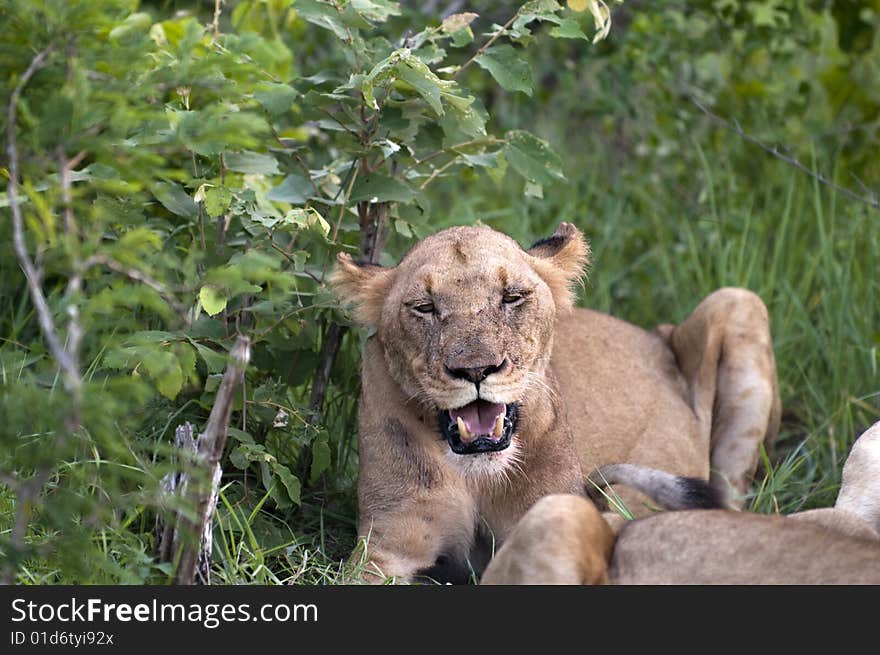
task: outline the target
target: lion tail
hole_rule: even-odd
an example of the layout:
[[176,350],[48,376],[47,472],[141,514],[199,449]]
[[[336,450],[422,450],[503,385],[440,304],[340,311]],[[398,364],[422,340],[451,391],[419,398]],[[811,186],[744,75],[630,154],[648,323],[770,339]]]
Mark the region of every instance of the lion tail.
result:
[[729,508],[722,494],[707,481],[699,478],[678,476],[656,469],[644,466],[631,464],[613,464],[600,467],[588,477],[587,494],[594,498],[597,491],[611,484],[625,484],[650,497],[653,501],[670,510],[705,509],[725,509]]

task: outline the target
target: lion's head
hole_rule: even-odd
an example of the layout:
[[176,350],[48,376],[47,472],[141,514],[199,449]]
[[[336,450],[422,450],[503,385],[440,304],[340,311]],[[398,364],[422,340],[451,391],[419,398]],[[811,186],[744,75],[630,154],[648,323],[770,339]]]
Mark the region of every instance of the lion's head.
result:
[[581,233],[572,224],[562,223],[554,235],[525,250],[509,237],[486,227],[454,227],[418,242],[394,269],[359,263],[342,253],[331,281],[340,299],[354,303],[356,321],[375,330],[384,350],[387,367],[405,395],[437,414],[439,431],[457,457],[499,453],[516,441],[518,408],[540,385],[550,358],[556,315],[571,308],[574,283],[582,277],[590,250]]

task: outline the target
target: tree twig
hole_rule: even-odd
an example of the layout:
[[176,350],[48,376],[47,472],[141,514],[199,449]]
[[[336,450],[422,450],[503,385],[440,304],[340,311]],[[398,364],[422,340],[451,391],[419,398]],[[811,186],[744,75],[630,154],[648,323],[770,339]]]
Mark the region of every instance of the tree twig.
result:
[[83,271],[95,265],[102,265],[134,281],[142,283],[156,291],[174,310],[178,314],[185,319],[187,314],[187,307],[178,301],[170,290],[159,281],[140,270],[126,266],[111,257],[96,253],[83,262]]
[[212,25],[213,27],[213,41],[216,42],[219,38],[220,31],[219,28],[219,20],[221,12],[221,5],[224,0],[215,0],[213,19]]
[[312,384],[309,406],[309,423],[314,424],[321,420],[324,399],[332,368],[336,358],[343,337],[347,328],[334,322],[329,324],[324,339],[319,356],[319,363]]
[[797,159],[780,151],[777,146],[769,146],[756,137],[744,131],[738,123],[729,121],[714,113],[692,95],[688,94],[690,101],[714,122],[733,132],[748,142],[757,146],[764,151],[814,179],[822,184],[831,188],[850,199],[866,204],[876,210],[880,210],[880,202],[873,191],[869,191],[870,195],[861,195],[836,183],[802,163]]
[[357,158],[352,163],[347,184],[340,208],[340,211],[332,233],[331,240],[335,242],[338,236],[338,232],[346,209],[351,192],[358,175]]
[[[82,289],[82,269],[80,257],[79,238],[73,207],[70,171],[86,156],[84,151],[77,154],[74,158],[67,161],[62,144],[57,147],[58,154],[65,229],[68,240],[67,246],[72,253],[72,273],[68,281],[65,296],[67,301],[68,327],[66,349],[73,362],[74,366],[79,376],[79,351],[83,335],[79,320],[78,296]],[[75,398],[71,415],[68,420],[71,430],[80,422],[78,403],[79,399]]]
[[482,46],[477,51],[474,55],[461,66],[456,71],[453,75],[453,79],[457,78],[463,70],[464,70],[468,67],[489,48],[493,45],[498,38],[507,31],[519,15],[518,11]]
[[430,176],[420,185],[419,190],[424,190],[431,182],[448,169],[455,164],[460,163],[457,158],[453,158],[452,160],[441,166],[433,170]]
[[61,343],[51,311],[41,287],[42,272],[35,266],[28,253],[24,235],[23,219],[19,199],[19,155],[16,138],[16,125],[17,105],[22,92],[35,73],[43,68],[54,47],[50,45],[34,57],[11,94],[7,110],[7,154],[9,162],[9,181],[8,188],[9,204],[12,216],[14,251],[25,276],[30,296],[35,308],[39,326],[51,354],[60,368],[68,390],[78,394],[81,383],[79,372],[73,359]]

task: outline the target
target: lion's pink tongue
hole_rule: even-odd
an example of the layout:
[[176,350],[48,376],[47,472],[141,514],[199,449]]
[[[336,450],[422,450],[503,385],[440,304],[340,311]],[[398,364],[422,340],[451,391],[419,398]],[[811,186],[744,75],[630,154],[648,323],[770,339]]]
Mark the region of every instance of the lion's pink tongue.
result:
[[477,400],[463,407],[449,411],[452,421],[456,422],[460,417],[468,431],[472,436],[492,435],[499,416],[503,416],[506,411],[506,405],[499,403],[492,403],[482,400]]

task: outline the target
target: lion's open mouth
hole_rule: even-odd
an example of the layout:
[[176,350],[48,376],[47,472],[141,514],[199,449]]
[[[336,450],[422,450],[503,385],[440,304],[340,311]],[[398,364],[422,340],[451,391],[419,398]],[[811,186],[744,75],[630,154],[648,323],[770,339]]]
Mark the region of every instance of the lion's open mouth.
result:
[[454,410],[443,410],[439,411],[440,432],[447,440],[452,451],[458,454],[472,454],[502,451],[510,445],[517,421],[517,404],[492,403],[480,399]]

